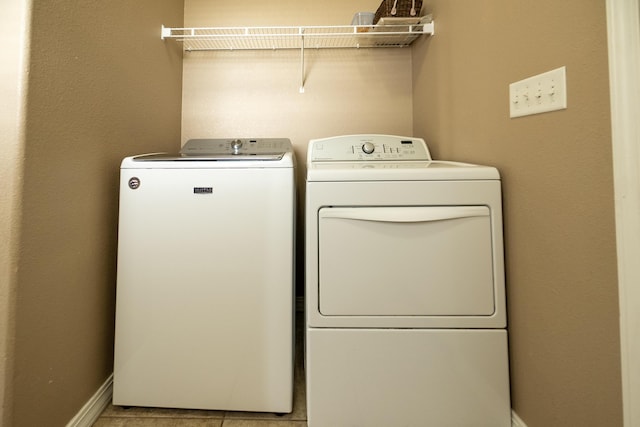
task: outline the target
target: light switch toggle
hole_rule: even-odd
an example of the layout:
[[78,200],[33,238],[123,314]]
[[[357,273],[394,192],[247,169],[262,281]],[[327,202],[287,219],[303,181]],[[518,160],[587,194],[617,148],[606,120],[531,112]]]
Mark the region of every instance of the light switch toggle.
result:
[[543,96],[541,87],[539,86],[535,96],[538,100],[539,101],[541,100],[542,96]]

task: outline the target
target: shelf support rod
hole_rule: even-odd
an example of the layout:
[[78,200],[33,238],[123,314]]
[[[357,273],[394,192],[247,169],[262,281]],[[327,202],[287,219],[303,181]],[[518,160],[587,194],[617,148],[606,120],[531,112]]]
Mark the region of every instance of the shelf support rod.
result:
[[301,28],[299,30],[300,34],[301,52],[301,71],[300,86],[299,91],[300,93],[304,93],[305,75],[305,55],[304,48],[305,50],[304,43],[304,30],[305,29]]

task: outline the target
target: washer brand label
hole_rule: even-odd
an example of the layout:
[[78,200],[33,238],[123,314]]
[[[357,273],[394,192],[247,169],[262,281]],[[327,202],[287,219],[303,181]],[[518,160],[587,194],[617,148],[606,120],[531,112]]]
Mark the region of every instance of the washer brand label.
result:
[[211,187],[194,187],[194,191],[193,189],[194,194],[212,194],[213,192],[213,188]]
[[133,189],[134,190],[139,188],[140,184],[140,179],[136,177],[133,177],[129,179],[128,184],[129,188]]

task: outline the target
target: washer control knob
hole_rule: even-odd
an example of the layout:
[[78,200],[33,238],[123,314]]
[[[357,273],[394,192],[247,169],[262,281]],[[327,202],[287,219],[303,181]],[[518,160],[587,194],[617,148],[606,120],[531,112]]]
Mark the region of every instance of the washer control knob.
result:
[[375,148],[374,144],[370,142],[365,142],[362,146],[362,151],[366,154],[371,154],[374,152]]
[[240,139],[236,139],[236,140],[231,141],[231,146],[233,154],[239,154],[239,151],[242,146],[243,143],[242,142]]

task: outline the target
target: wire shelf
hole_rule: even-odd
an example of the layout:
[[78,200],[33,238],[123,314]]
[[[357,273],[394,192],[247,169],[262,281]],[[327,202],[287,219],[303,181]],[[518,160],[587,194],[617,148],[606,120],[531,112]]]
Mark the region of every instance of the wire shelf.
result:
[[288,27],[224,27],[162,28],[162,39],[173,39],[183,43],[184,51],[233,50],[326,49],[353,48],[396,47],[408,46],[421,35],[434,33],[434,23],[429,16],[408,24],[391,24],[367,26],[310,26]]
[[377,25],[365,26],[316,26],[244,27],[207,27],[171,28],[162,26],[161,35],[162,40],[172,39],[183,43],[184,52],[201,51],[266,50],[297,49],[301,51],[301,65],[300,92],[304,93],[305,71],[305,49],[382,48],[410,46],[420,35],[434,35],[434,23],[430,15],[417,18],[382,18]]

